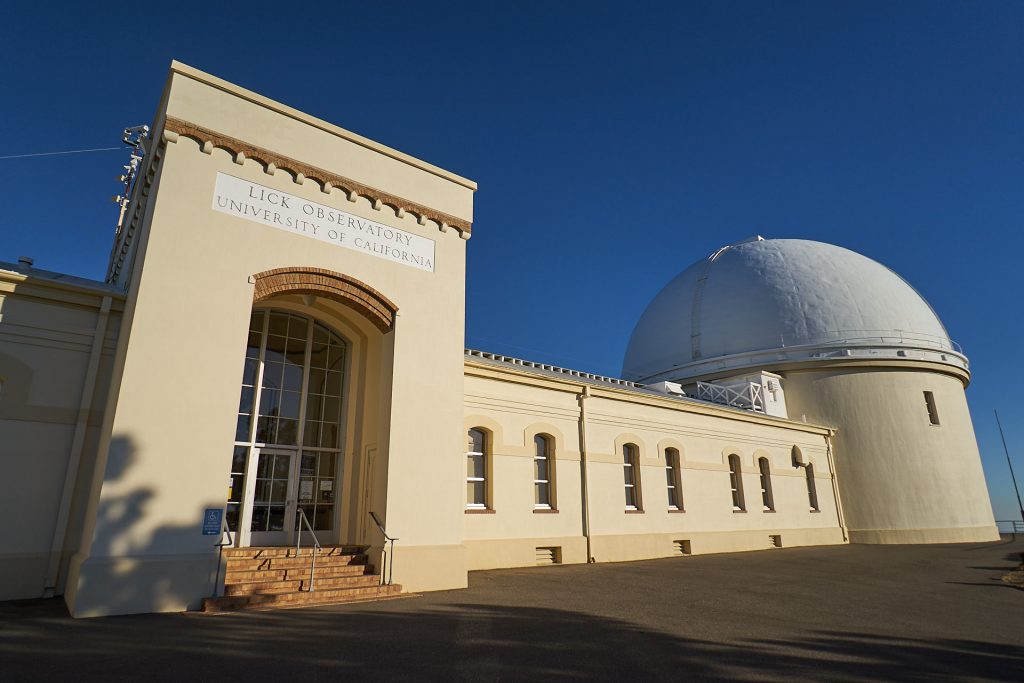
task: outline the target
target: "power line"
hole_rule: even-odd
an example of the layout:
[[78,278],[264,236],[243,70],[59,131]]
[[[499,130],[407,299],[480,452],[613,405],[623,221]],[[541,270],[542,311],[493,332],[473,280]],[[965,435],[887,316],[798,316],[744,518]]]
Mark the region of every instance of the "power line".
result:
[[23,158],[47,156],[73,154],[95,152],[119,150],[124,149],[123,147],[108,147],[106,148],[98,148],[74,150],[51,152],[34,153],[0,156],[0,160],[9,159]]

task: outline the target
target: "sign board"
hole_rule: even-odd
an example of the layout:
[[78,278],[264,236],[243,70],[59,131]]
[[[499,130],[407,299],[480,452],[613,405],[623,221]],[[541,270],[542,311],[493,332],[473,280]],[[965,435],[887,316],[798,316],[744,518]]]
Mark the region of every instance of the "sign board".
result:
[[299,496],[300,500],[312,500],[313,496],[313,480],[302,480],[300,483],[300,492]]
[[213,197],[213,209],[236,217],[410,267],[434,272],[435,244],[433,240],[417,235],[256,183],[218,172]]
[[205,510],[202,529],[202,535],[220,535],[222,528],[223,509],[209,508]]

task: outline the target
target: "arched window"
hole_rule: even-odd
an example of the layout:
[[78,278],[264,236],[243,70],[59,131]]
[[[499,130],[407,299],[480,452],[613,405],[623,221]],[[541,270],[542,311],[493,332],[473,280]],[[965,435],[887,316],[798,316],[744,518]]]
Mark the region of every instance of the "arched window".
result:
[[664,453],[666,477],[668,510],[683,510],[683,501],[680,472],[679,451],[674,448],[667,448]]
[[745,505],[742,484],[742,475],[739,455],[733,454],[728,456],[728,460],[730,475],[730,481],[732,496],[733,512],[745,512]]
[[[226,521],[229,529],[260,535],[249,538],[254,542],[278,542],[267,534],[281,534],[299,525],[297,510],[301,510],[315,530],[333,530],[336,519],[335,495],[344,435],[343,405],[348,345],[340,336],[312,318],[288,311],[260,309],[251,314],[237,418]],[[252,481],[245,482],[247,467]]]
[[635,444],[627,443],[622,446],[624,473],[625,504],[626,510],[641,510],[641,501],[639,481],[639,474],[638,449]]
[[763,510],[766,511],[774,511],[774,505],[771,482],[769,458],[761,457],[758,461]]
[[807,463],[805,470],[805,474],[809,501],[810,511],[815,512],[820,511],[816,489],[813,464]]
[[487,509],[488,505],[487,492],[488,450],[489,446],[487,433],[481,429],[473,428],[468,431],[467,454],[467,498],[466,505],[467,509]]
[[553,467],[554,463],[552,455],[552,438],[545,435],[535,435],[534,440],[535,445],[534,470],[535,509],[554,509],[553,484]]

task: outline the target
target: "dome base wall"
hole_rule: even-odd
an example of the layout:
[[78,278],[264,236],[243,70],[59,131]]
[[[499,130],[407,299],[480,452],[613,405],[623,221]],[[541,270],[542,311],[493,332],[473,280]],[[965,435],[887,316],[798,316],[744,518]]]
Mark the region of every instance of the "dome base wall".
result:
[[[790,418],[835,427],[834,448],[835,469],[845,519],[853,543],[930,543],[984,541],[997,538],[988,492],[962,383],[955,377],[939,372],[866,366],[861,368],[824,368],[785,372],[785,388]],[[930,392],[938,423],[932,424],[924,392]]]
[[899,529],[849,530],[850,543],[865,544],[931,544],[954,543],[973,543],[998,541],[1000,537],[996,525],[991,526],[917,529]]

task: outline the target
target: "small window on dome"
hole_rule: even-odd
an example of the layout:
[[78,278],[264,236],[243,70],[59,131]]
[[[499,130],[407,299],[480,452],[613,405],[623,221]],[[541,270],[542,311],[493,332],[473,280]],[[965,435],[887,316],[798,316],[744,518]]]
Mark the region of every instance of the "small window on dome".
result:
[[939,425],[940,423],[934,398],[932,391],[923,391],[930,424],[935,425]]

